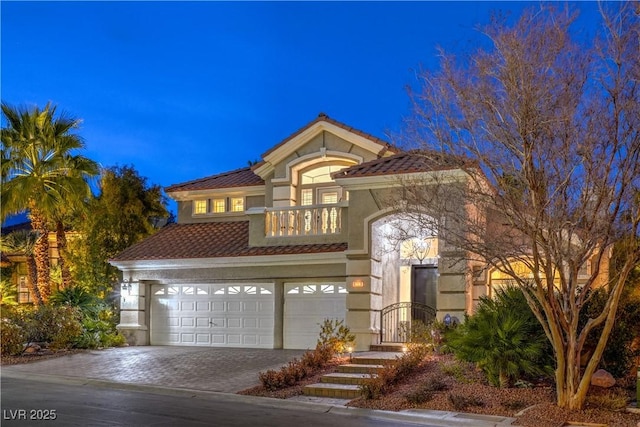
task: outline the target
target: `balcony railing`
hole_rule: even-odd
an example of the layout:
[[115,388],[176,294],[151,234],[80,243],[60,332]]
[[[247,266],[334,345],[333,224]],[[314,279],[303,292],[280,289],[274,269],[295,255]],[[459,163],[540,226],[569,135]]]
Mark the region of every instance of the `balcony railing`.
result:
[[342,227],[342,204],[330,204],[326,205],[319,205],[279,208],[267,208],[265,222],[265,236],[270,237],[301,236],[328,235],[341,233]]

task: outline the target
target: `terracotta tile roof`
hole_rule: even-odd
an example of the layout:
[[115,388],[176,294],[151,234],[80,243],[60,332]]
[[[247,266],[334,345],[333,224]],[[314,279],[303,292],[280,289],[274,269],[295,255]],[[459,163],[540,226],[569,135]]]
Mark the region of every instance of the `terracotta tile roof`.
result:
[[340,252],[347,249],[347,243],[295,245],[285,246],[248,247],[249,233],[249,221],[235,221],[233,222],[215,222],[191,224],[172,224],[163,228],[159,232],[140,242],[126,249],[115,257],[112,261],[156,260],[253,256],[268,255],[303,254],[333,252]]
[[[400,150],[388,142],[381,139],[370,134],[354,128],[331,118],[324,113],[319,113],[318,117],[289,136],[261,155],[263,158],[283,145],[291,139],[295,137],[317,123],[323,121],[334,125],[379,144],[381,147],[380,155],[387,151],[396,152]],[[253,167],[259,166],[259,165],[259,164]]]
[[333,174],[333,178],[348,178],[400,174],[435,171],[442,170],[457,169],[468,163],[460,158],[436,152],[424,151],[409,151],[396,154],[392,156],[378,159],[367,162],[347,168]]
[[168,193],[172,192],[194,190],[201,190],[223,188],[228,188],[250,186],[257,186],[264,185],[264,180],[254,173],[249,167],[243,168],[210,176],[178,184],[174,184],[164,189]]

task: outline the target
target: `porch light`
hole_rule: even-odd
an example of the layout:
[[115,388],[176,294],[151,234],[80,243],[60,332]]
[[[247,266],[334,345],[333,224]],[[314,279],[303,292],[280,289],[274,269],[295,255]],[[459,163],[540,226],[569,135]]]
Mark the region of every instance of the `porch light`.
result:
[[130,294],[132,287],[131,280],[124,279],[121,285],[122,291],[129,291]]
[[363,288],[364,286],[364,281],[360,279],[357,279],[352,282],[352,287],[355,288]]
[[351,364],[352,359],[352,355],[354,348],[352,346],[348,346],[346,349],[346,350],[349,354],[349,360]]

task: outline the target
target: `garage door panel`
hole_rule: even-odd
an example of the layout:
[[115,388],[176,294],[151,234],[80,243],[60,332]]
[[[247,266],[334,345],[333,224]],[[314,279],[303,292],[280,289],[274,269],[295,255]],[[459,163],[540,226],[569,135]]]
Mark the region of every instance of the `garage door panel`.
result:
[[344,283],[297,284],[287,283],[285,287],[284,326],[284,347],[294,349],[306,349],[315,347],[320,331],[320,326],[326,318],[344,320],[346,315],[346,287]]
[[151,344],[218,346],[239,346],[273,348],[274,309],[273,284],[253,285],[174,285],[168,286],[156,285],[152,287],[151,316]]
[[207,311],[207,313],[210,309],[210,305],[208,301],[197,301],[196,304],[196,311]]
[[196,334],[196,343],[199,345],[210,345],[211,343],[211,335],[209,334]]

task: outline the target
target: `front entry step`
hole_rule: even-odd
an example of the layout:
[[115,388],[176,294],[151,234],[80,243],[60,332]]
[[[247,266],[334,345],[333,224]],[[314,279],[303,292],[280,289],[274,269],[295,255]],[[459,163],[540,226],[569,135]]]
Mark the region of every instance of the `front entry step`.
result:
[[324,398],[353,399],[361,396],[361,392],[360,387],[367,379],[377,375],[378,372],[385,368],[385,365],[395,363],[397,357],[403,353],[379,352],[365,352],[351,359],[351,363],[338,366],[338,372],[324,375],[319,383],[308,385],[304,387],[303,392],[305,396],[314,396]]
[[338,372],[325,375],[321,378],[321,382],[324,383],[344,384],[353,385],[361,385],[365,383],[366,379],[370,378],[376,374],[370,374],[352,373],[345,373]]
[[303,390],[304,395],[333,398],[352,399],[359,397],[361,393],[359,385],[325,383],[323,382],[305,386]]
[[401,343],[381,343],[383,344],[371,345],[370,347],[370,351],[379,352],[398,352],[400,353],[404,351],[405,347],[405,345]]

